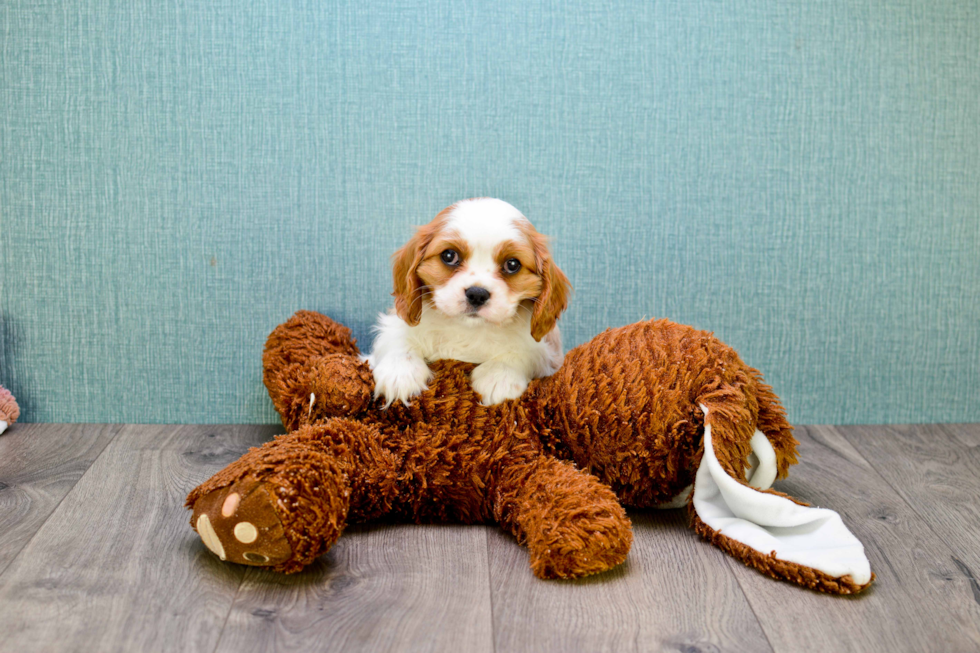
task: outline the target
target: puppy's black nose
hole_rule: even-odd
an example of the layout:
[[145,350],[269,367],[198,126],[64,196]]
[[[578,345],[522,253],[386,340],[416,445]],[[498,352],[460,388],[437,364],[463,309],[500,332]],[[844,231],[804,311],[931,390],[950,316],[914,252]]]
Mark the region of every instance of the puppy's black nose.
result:
[[465,290],[465,295],[468,302],[472,307],[477,308],[482,306],[489,300],[491,293],[487,290],[481,287],[473,286]]

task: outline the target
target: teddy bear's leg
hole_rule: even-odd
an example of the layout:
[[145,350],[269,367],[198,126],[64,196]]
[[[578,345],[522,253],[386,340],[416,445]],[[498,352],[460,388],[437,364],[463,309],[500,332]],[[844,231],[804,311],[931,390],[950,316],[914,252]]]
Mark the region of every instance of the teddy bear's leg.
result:
[[247,565],[272,566],[278,571],[289,573],[299,571],[328,549],[338,539],[350,516],[363,519],[378,516],[388,509],[387,497],[393,492],[396,460],[381,444],[380,432],[373,428],[350,420],[334,419],[318,425],[305,427],[250,451],[189,494],[186,505],[194,510],[191,523],[209,549],[222,559]]
[[593,476],[575,468],[572,463],[541,456],[522,463],[505,465],[506,472],[498,481],[493,508],[495,519],[529,548],[531,569],[540,578],[573,578],[603,572],[625,561],[632,542],[631,523],[614,493]]

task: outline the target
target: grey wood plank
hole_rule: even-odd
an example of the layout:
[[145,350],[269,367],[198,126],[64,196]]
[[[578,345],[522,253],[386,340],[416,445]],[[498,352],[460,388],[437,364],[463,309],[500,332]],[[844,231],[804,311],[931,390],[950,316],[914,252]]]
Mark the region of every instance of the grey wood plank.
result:
[[16,424],[0,436],[0,575],[34,535],[119,430],[120,425],[56,424]]
[[[878,472],[945,543],[955,555],[954,571],[967,578],[980,579],[980,428],[972,428],[968,425],[892,425],[871,427],[863,426],[841,427],[841,431],[851,444],[869,460]],[[974,595],[980,602],[980,588]]]
[[213,651],[245,568],[222,563],[205,549],[188,525],[188,513],[182,506],[186,492],[245,451],[270,437],[275,428],[247,426],[221,427],[127,426],[114,438],[0,578],[0,651]]
[[446,651],[489,652],[493,649],[486,527],[451,525],[381,525],[349,528],[329,552],[303,573],[287,576],[256,568],[249,569],[224,629],[217,651],[240,653],[251,651]]
[[517,651],[771,651],[770,645],[726,563],[725,554],[700,540],[689,527],[685,510],[632,512],[634,543],[626,563],[608,573],[571,581],[542,581],[533,576],[528,565],[528,553],[513,538],[496,529],[490,534],[490,555],[494,616],[494,635],[498,653]]
[[952,436],[962,445],[967,448],[980,447],[980,423],[972,424],[943,424],[941,428]]
[[873,467],[836,428],[830,427],[797,427],[801,463],[790,470],[790,479],[776,483],[776,488],[809,502],[838,511],[852,532],[863,542],[877,580],[873,586],[857,597],[835,597],[770,580],[730,558],[729,562],[776,651],[967,651],[980,649],[980,606],[973,600],[970,581],[957,568],[951,551],[877,472],[883,462],[875,459]]

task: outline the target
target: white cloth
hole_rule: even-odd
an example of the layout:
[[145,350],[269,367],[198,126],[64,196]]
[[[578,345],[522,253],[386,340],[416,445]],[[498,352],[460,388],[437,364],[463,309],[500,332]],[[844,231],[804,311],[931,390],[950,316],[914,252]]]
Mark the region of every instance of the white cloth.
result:
[[696,475],[693,504],[700,519],[712,529],[765,555],[774,552],[777,559],[816,569],[834,578],[850,575],[855,584],[864,585],[871,580],[870,565],[861,543],[846,527],[838,514],[832,510],[802,506],[786,498],[757,491],[752,488],[768,489],[776,477],[776,456],[771,444],[761,431],[756,431],[751,441],[754,456],[750,460],[749,487],[728,475],[720,465],[713,448],[707,407],[701,405],[705,416],[704,439],[704,454]]

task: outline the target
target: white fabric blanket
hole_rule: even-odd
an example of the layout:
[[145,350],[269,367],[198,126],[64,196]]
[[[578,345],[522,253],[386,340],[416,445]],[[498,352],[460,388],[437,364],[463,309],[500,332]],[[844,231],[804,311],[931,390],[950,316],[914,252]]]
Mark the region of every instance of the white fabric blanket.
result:
[[765,555],[773,553],[777,559],[812,568],[835,578],[850,575],[855,583],[863,585],[871,580],[870,565],[861,543],[846,527],[838,513],[828,509],[802,506],[784,497],[757,491],[752,488],[769,489],[776,477],[776,455],[770,443],[763,433],[756,431],[751,441],[753,453],[747,473],[748,486],[733,478],[724,471],[714,452],[707,408],[701,405],[705,416],[704,439],[704,454],[696,475],[693,502],[696,513],[708,527]]

